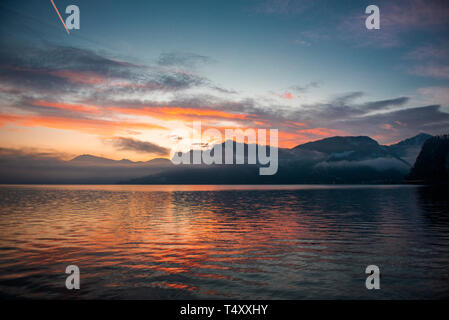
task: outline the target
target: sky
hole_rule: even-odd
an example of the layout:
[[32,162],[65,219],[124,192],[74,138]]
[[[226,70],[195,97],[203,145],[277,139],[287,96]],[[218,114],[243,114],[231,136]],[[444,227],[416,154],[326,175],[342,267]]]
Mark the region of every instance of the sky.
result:
[[[13,152],[51,154],[66,159],[83,154],[138,161],[168,156],[169,150],[180,137],[179,130],[192,128],[194,121],[201,121],[202,128],[279,129],[279,147],[290,147],[331,136],[368,135],[382,144],[391,144],[419,133],[441,134],[449,132],[449,3],[443,0],[335,1],[315,0],[166,1],[107,1],[53,0],[63,19],[67,17],[65,7],[74,4],[80,8],[80,29],[66,32],[50,0],[10,1],[0,2],[0,152]],[[373,3],[380,8],[380,30],[367,30],[365,8]],[[205,137],[207,143],[212,144],[220,141]]]

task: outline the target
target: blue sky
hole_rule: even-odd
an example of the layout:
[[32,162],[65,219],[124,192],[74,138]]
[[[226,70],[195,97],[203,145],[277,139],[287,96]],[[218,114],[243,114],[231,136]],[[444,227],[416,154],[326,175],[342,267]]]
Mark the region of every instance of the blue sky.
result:
[[[196,110],[209,108],[237,114],[250,114],[254,123],[236,120],[235,125],[249,127],[257,122],[285,131],[286,146],[333,135],[369,135],[384,143],[391,143],[423,131],[433,134],[447,133],[449,121],[449,66],[448,59],[449,5],[444,1],[425,1],[421,0],[399,1],[250,0],[246,1],[54,1],[64,18],[66,5],[78,4],[81,14],[81,28],[67,35],[49,0],[37,1],[4,1],[1,5],[0,35],[2,47],[0,83],[6,89],[1,93],[3,114],[15,111],[40,116],[68,117],[67,111],[41,104],[38,109],[29,99],[49,101],[49,92],[45,86],[29,85],[18,93],[11,94],[11,86],[19,87],[20,72],[34,68],[70,80],[63,89],[73,83],[73,92],[53,92],[50,101],[74,105],[85,104],[100,106],[110,105],[139,109],[163,105]],[[81,50],[66,56],[75,60],[87,54],[140,66],[140,70],[122,70],[120,74],[83,65],[64,66],[63,59],[60,65],[38,65],[55,52],[56,48],[75,48]],[[130,81],[142,88],[144,79],[159,79],[158,85],[145,86],[146,90],[122,91],[113,90],[107,98],[92,93],[92,83],[87,77],[110,77],[115,81]],[[365,9],[370,3],[380,7],[380,30],[366,30],[365,25]],[[11,132],[27,122],[4,118],[0,143],[13,147],[7,140],[14,136]],[[141,132],[132,138],[155,143],[164,133]],[[108,136],[97,134],[96,139],[101,142],[124,133],[108,132]],[[17,148],[33,143],[31,138],[31,137],[20,136]],[[175,86],[159,81],[176,77]],[[78,115],[83,119],[92,119],[92,113]],[[77,73],[77,79],[68,78],[68,71]],[[188,83],[178,81],[182,75],[188,75]],[[288,120],[300,124],[294,128],[286,124]],[[11,64],[17,72],[10,76]],[[65,130],[59,127],[43,127],[49,129]],[[157,107],[151,115],[157,118]],[[91,85],[83,88],[82,83]]]

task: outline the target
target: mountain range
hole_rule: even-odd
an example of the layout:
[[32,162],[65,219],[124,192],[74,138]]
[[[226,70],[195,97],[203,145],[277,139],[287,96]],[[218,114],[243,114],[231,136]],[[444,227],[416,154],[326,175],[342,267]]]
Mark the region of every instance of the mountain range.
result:
[[[273,184],[336,183],[402,183],[408,175],[425,141],[433,136],[423,133],[389,146],[380,144],[372,138],[365,136],[336,136],[302,144],[290,149],[286,148],[278,148],[278,172],[271,176],[259,176],[260,164],[224,165],[186,164],[174,165],[170,160],[161,158],[143,162],[134,162],[126,159],[115,160],[89,155],[81,155],[67,161],[44,154],[27,154],[0,148],[0,183],[87,184],[111,184],[115,183],[132,184]],[[244,144],[245,158],[247,157],[249,145]],[[194,152],[203,152],[197,150],[188,152],[192,158]],[[237,146],[237,142],[232,142],[234,150]],[[214,153],[217,145],[211,147]]]

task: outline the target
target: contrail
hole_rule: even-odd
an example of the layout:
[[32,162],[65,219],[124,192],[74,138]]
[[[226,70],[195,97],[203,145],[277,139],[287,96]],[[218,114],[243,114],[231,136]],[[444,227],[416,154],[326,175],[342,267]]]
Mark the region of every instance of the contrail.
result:
[[61,16],[56,6],[55,5],[53,0],[50,0],[59,17],[66,30],[69,35],[70,33],[67,27],[66,26],[66,25]]

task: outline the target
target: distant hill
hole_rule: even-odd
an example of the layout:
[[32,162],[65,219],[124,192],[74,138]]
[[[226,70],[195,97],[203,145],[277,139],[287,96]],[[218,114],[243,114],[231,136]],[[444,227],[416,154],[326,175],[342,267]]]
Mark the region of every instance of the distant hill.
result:
[[126,165],[132,163],[130,160],[124,159],[118,161],[106,158],[94,156],[92,155],[85,154],[76,157],[69,161],[71,164],[85,166],[94,166],[103,165],[101,166],[120,165],[118,164]]
[[7,152],[0,153],[0,183],[19,184],[113,184],[125,180],[155,174],[174,166],[169,159],[155,159],[145,162],[134,162],[126,159],[116,160],[88,155],[84,155],[78,156],[69,161],[65,161],[48,155],[24,154],[19,151],[11,150]]
[[156,165],[160,165],[164,166],[171,165],[171,161],[169,159],[161,158],[157,158],[144,162],[140,161],[136,162],[126,159],[114,160],[102,157],[93,156],[93,155],[84,154],[76,157],[69,161],[70,164],[84,166],[141,166]]
[[420,181],[428,183],[449,182],[449,135],[441,135],[443,136],[438,136],[427,139],[424,144],[410,173],[407,178],[412,181]]

